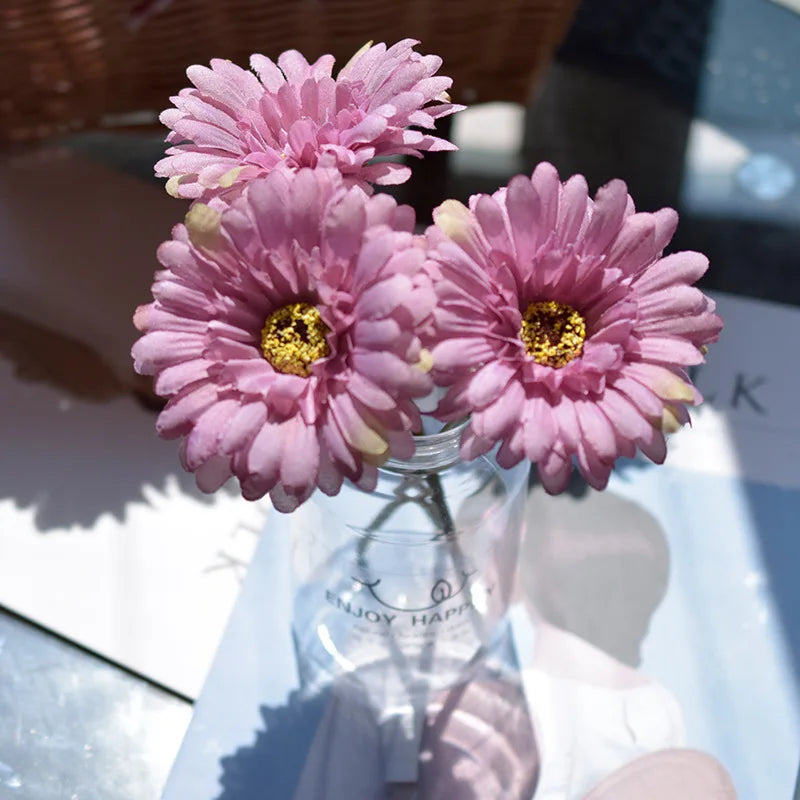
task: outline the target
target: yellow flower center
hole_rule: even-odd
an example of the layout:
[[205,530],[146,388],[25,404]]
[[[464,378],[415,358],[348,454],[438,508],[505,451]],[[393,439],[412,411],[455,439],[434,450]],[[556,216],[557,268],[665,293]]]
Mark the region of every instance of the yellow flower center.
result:
[[586,335],[586,327],[584,317],[569,305],[550,300],[530,303],[524,312],[519,335],[526,347],[526,351],[537,363],[555,368],[562,367],[575,358],[581,355]]
[[267,318],[261,333],[261,350],[266,360],[278,371],[303,377],[310,376],[310,364],[330,354],[330,349],[325,337],[330,330],[323,320],[317,308],[307,303],[299,302],[280,307],[271,313]]

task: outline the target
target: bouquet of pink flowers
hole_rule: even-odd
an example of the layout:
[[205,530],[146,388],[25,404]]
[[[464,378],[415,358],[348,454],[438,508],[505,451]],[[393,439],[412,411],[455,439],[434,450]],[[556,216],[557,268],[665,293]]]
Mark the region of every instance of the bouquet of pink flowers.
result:
[[181,91],[160,118],[170,129],[168,155],[155,166],[171,194],[194,200],[185,220],[159,248],[152,303],[138,308],[134,322],[143,335],[132,348],[137,371],[155,377],[155,391],[170,400],[156,422],[161,436],[181,439],[180,459],[202,490],[212,492],[235,475],[249,500],[269,495],[278,511],[292,512],[317,489],[334,496],[346,479],[369,492],[387,458],[409,458],[422,427],[418,401],[436,391],[441,396],[433,415],[444,423],[467,419],[460,454],[468,460],[494,449],[502,468],[530,460],[550,493],[563,491],[575,464],[592,487],[603,489],[617,458],[641,452],[657,463],[666,457],[665,435],[690,420],[686,407],[702,401],[685,368],[698,364],[722,327],[712,301],[692,285],[707,269],[707,258],[693,251],[662,255],[678,223],[674,210],[637,213],[623,181],[611,181],[591,198],[580,174],[562,182],[555,168],[545,163],[490,195],[474,195],[467,206],[449,199],[434,211],[434,225],[417,236],[414,211],[371,187],[407,181],[411,170],[386,156],[414,156],[455,146],[428,133],[437,118],[461,110],[447,97],[450,79],[436,75],[442,59],[417,53],[413,39],[392,45],[366,45],[333,78],[331,55],[310,64],[295,50],[272,60],[252,55],[251,72],[221,59],[187,70],[193,87]]

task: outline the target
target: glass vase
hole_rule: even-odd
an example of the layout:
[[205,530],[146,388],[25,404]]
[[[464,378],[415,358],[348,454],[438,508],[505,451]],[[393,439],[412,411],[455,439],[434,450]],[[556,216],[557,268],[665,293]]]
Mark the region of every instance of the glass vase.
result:
[[332,499],[319,493],[292,519],[292,567],[295,590],[293,628],[303,686],[312,690],[332,682],[353,681],[383,706],[406,701],[464,682],[498,634],[511,597],[524,516],[528,469],[527,461],[510,470],[500,469],[490,455],[468,462],[460,460],[458,450],[462,427],[417,438],[415,454],[407,460],[389,460],[380,470],[376,490],[366,493],[348,484]]

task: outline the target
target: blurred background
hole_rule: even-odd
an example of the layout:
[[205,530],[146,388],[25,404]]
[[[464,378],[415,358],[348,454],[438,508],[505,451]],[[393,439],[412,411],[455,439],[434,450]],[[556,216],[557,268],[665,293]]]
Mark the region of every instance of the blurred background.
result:
[[[422,224],[442,199],[492,191],[544,159],[555,164],[563,177],[583,172],[593,190],[616,176],[625,179],[640,211],[674,206],[682,219],[671,248],[701,250],[712,260],[703,288],[776,304],[742,312],[737,342],[756,341],[792,377],[798,373],[793,341],[800,295],[800,4],[797,0],[482,0],[379,2],[375,0],[3,0],[0,10],[0,765],[0,797],[40,800],[139,800],[160,794],[269,511],[225,491],[203,498],[179,469],[174,444],[157,441],[153,427],[159,401],[131,368],[132,312],[148,299],[157,246],[184,214],[185,204],[166,195],[152,168],[165,149],[158,114],[186,82],[185,67],[220,56],[244,65],[250,53],[300,49],[310,60],[331,51],[340,65],[367,40],[420,39],[419,51],[443,56],[441,73],[453,77],[452,98],[470,108],[439,126],[461,149],[415,162],[413,179],[391,193],[414,206]],[[758,527],[765,571],[750,580],[774,583],[783,648],[796,665],[800,635],[792,614],[798,505]],[[734,388],[715,405],[759,414],[761,376],[736,373]],[[615,658],[637,667],[639,643],[619,645],[620,635],[591,635],[577,622],[574,633]],[[771,426],[784,474],[800,462],[800,443]],[[668,581],[663,557],[657,580]]]

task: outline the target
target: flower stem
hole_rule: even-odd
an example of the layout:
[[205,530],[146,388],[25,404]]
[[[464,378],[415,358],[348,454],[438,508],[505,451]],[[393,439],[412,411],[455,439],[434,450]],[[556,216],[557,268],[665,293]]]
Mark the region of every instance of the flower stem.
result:
[[431,491],[432,508],[435,513],[435,517],[434,522],[439,525],[440,531],[435,538],[443,536],[450,538],[455,534],[456,528],[445,497],[443,487],[438,473],[432,472],[426,476],[425,480]]

